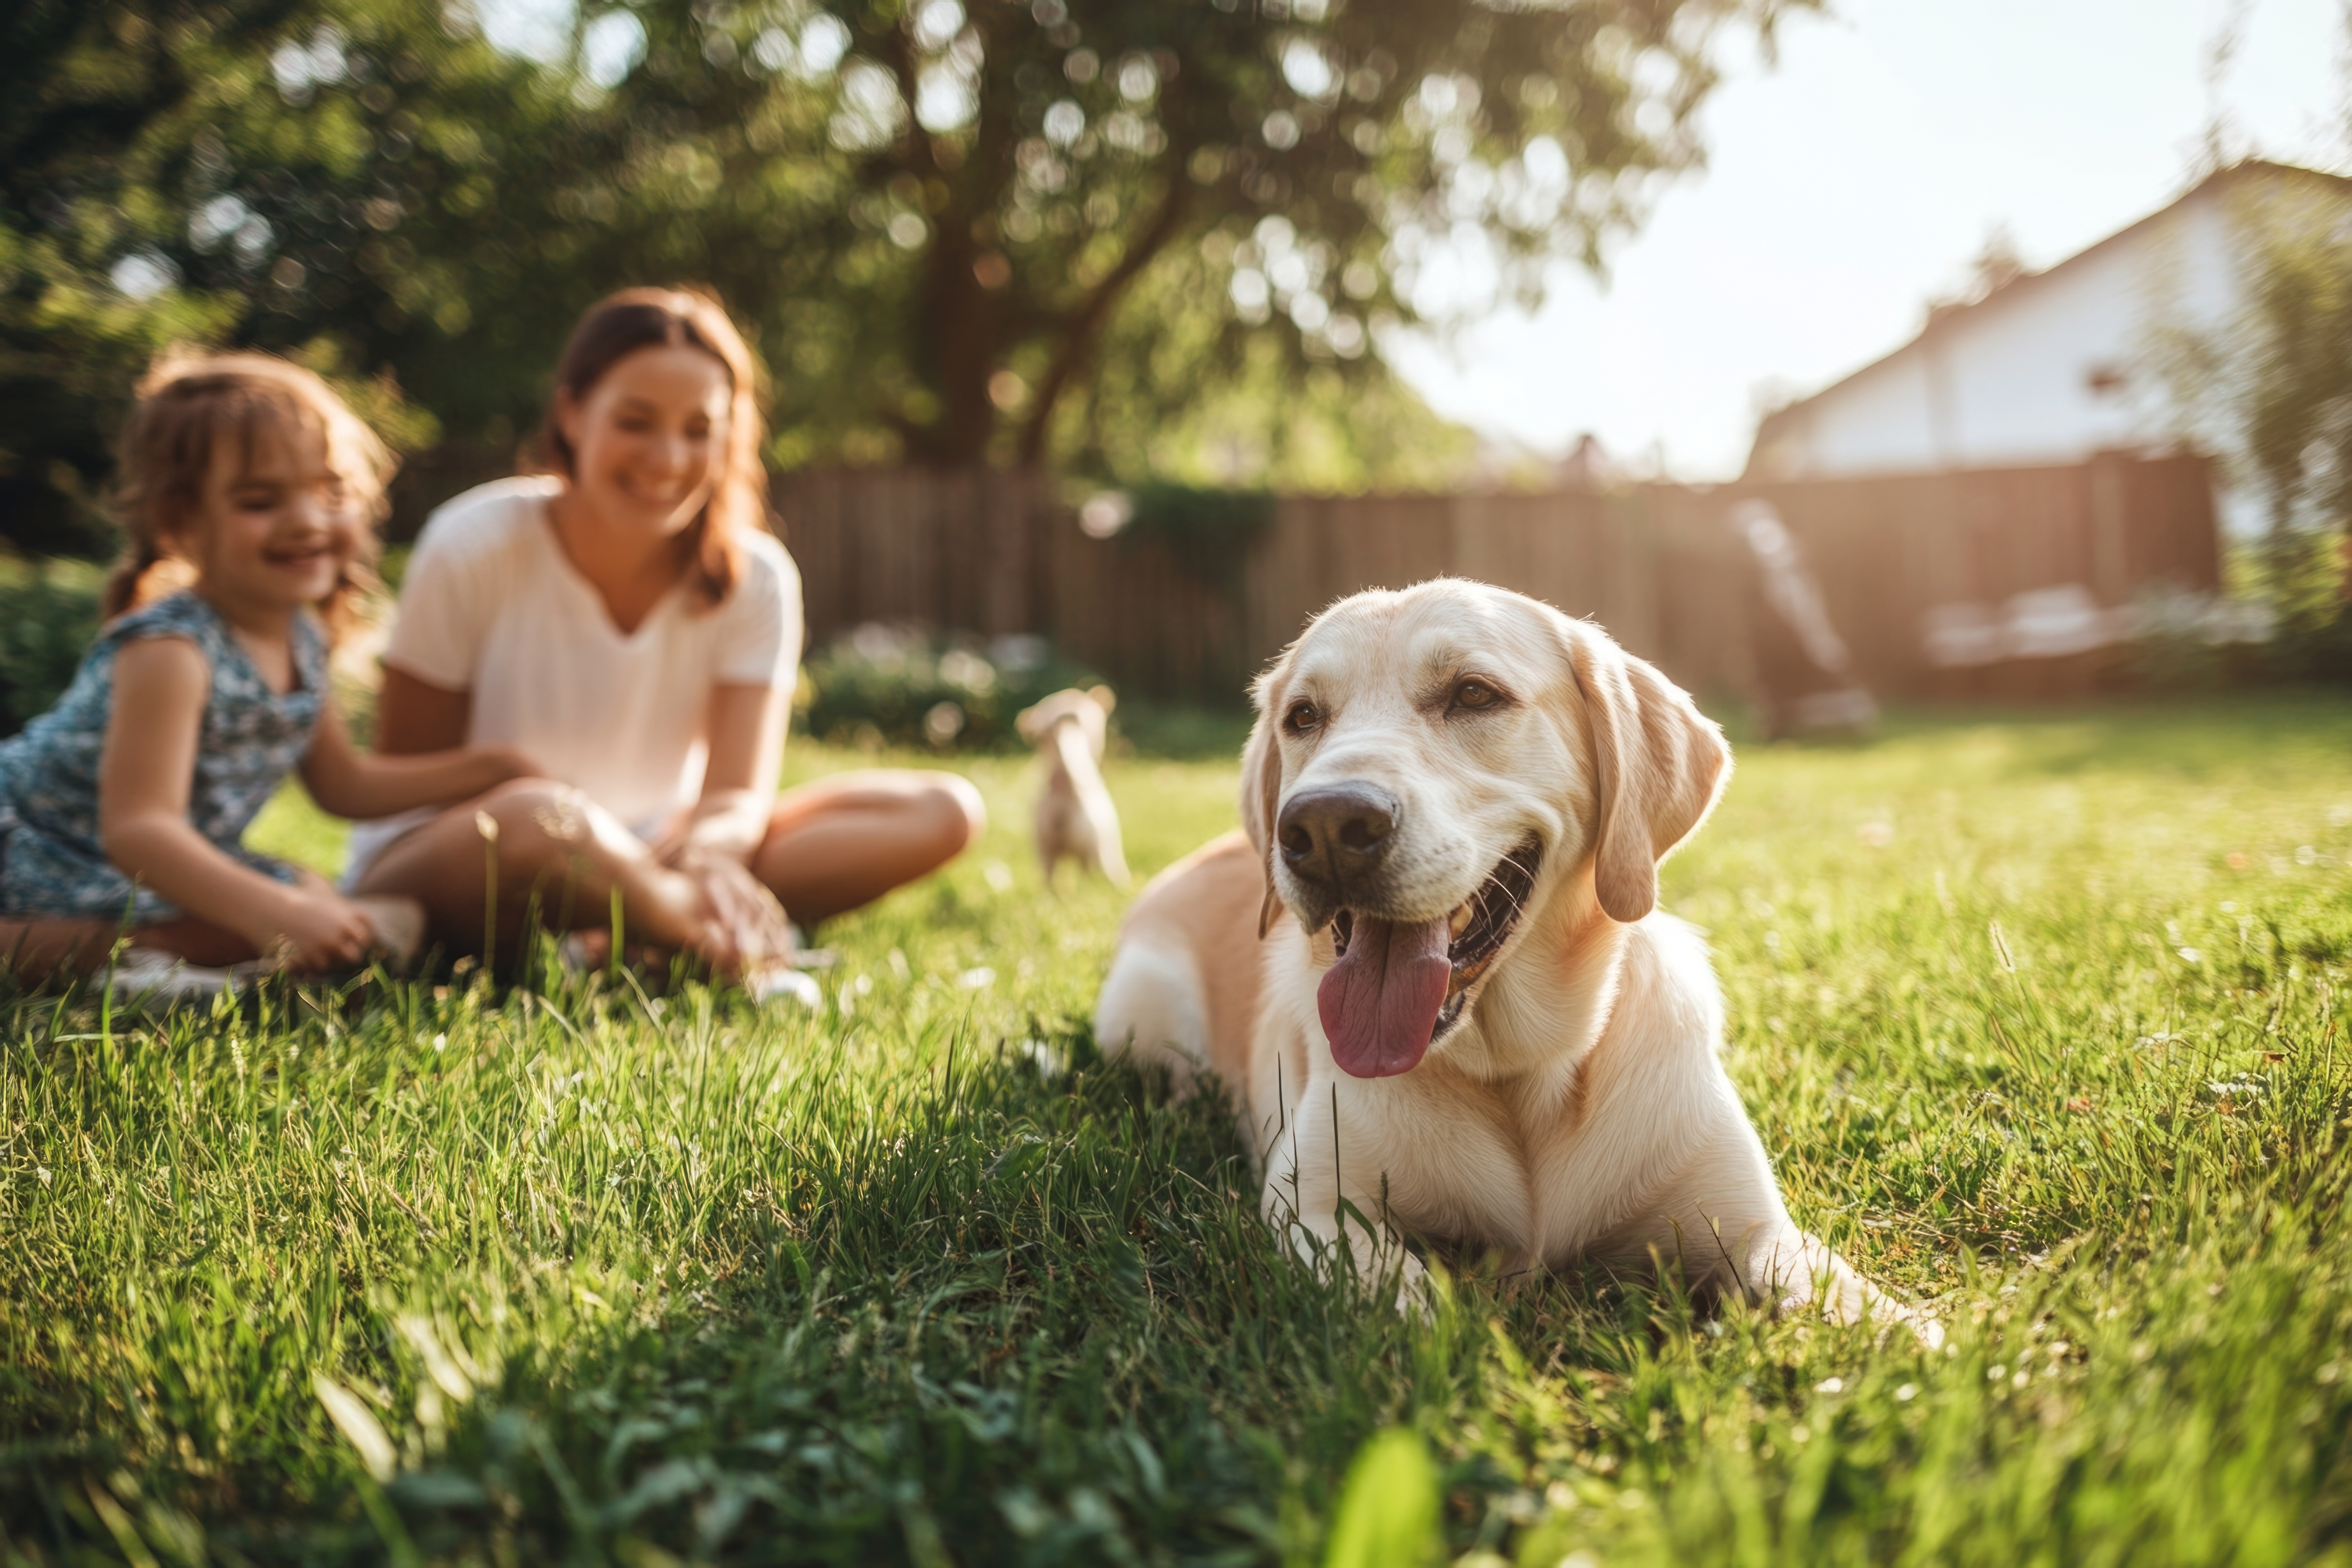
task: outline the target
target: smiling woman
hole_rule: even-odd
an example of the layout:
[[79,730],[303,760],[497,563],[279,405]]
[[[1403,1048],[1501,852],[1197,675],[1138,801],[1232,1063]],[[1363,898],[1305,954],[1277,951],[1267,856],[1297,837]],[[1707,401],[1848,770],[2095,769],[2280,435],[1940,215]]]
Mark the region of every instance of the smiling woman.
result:
[[541,472],[481,487],[445,505],[428,523],[406,574],[379,709],[379,745],[391,753],[435,750],[464,740],[519,747],[539,770],[453,810],[364,823],[352,836],[351,886],[423,900],[443,938],[492,953],[531,915],[558,929],[607,928],[617,910],[625,932],[763,984],[783,984],[792,949],[785,911],[806,924],[864,903],[959,854],[982,822],[977,793],[954,775],[904,772],[855,773],[776,796],[786,712],[803,635],[798,572],[766,528],[761,423],[751,355],[717,300],[691,290],[633,289],[609,298],[583,317],[563,352],[541,444]]

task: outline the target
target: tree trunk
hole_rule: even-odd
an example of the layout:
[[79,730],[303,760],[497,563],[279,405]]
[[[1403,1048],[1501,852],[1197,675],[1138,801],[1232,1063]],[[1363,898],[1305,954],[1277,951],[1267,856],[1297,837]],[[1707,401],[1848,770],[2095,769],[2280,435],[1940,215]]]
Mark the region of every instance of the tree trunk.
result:
[[1024,468],[1042,465],[1055,406],[1075,377],[1095,339],[1124,289],[1170,242],[1182,223],[1189,192],[1181,172],[1187,150],[1171,148],[1167,189],[1152,218],[1131,242],[1120,261],[1064,324],[1055,354],[1046,374],[1034,393],[1020,442],[1018,462]]

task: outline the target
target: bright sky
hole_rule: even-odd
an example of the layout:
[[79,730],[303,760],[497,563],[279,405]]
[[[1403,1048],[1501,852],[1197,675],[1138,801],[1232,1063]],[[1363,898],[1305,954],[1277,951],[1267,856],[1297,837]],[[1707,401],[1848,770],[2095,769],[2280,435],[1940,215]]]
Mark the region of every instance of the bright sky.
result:
[[[2005,224],[2029,268],[2052,265],[2179,195],[2210,114],[2205,64],[2230,0],[1834,0],[1834,17],[1798,17],[1784,30],[1777,69],[1741,49],[1704,117],[1711,167],[1668,190],[1644,232],[1617,254],[1607,289],[1566,268],[1540,312],[1504,311],[1462,331],[1451,351],[1429,340],[1391,343],[1388,356],[1444,415],[1553,454],[1589,429],[1621,458],[1646,462],[1661,450],[1668,471],[1690,479],[1732,478],[1743,464],[1756,419],[1756,390],[1776,380],[1810,392],[1880,356],[1916,332],[1927,297],[1956,288],[1994,223]],[[2250,0],[2221,95],[2236,149],[2297,163],[2343,166],[2347,145],[2333,107],[2347,103],[2344,0]]]

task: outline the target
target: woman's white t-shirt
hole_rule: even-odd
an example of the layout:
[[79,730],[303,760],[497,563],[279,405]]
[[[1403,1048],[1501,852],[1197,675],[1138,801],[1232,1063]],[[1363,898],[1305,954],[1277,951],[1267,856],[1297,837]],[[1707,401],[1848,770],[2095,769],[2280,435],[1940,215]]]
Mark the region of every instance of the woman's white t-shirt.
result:
[[[562,486],[553,477],[502,479],[468,491],[435,510],[419,538],[405,574],[384,662],[431,686],[472,696],[467,743],[518,746],[548,776],[573,784],[641,836],[650,837],[698,796],[707,751],[705,731],[715,685],[790,686],[802,646],[802,604],[798,572],[779,541],[761,532],[745,537],[737,583],[718,606],[698,608],[682,584],[663,596],[632,634],[614,626],[601,597],[561,549],[546,503]],[[346,876],[354,878],[387,844],[436,814],[429,810],[354,826]]]

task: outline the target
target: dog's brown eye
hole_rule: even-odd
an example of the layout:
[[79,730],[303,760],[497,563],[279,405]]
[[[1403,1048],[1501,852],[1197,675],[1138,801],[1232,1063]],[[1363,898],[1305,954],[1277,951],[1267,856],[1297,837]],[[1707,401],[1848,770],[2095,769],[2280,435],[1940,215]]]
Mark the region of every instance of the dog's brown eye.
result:
[[1303,734],[1319,727],[1323,719],[1322,712],[1310,701],[1301,700],[1291,704],[1285,715],[1286,727],[1294,734]]
[[1475,710],[1493,709],[1504,701],[1501,693],[1492,687],[1479,680],[1472,679],[1461,682],[1455,689],[1453,699],[1455,707]]

